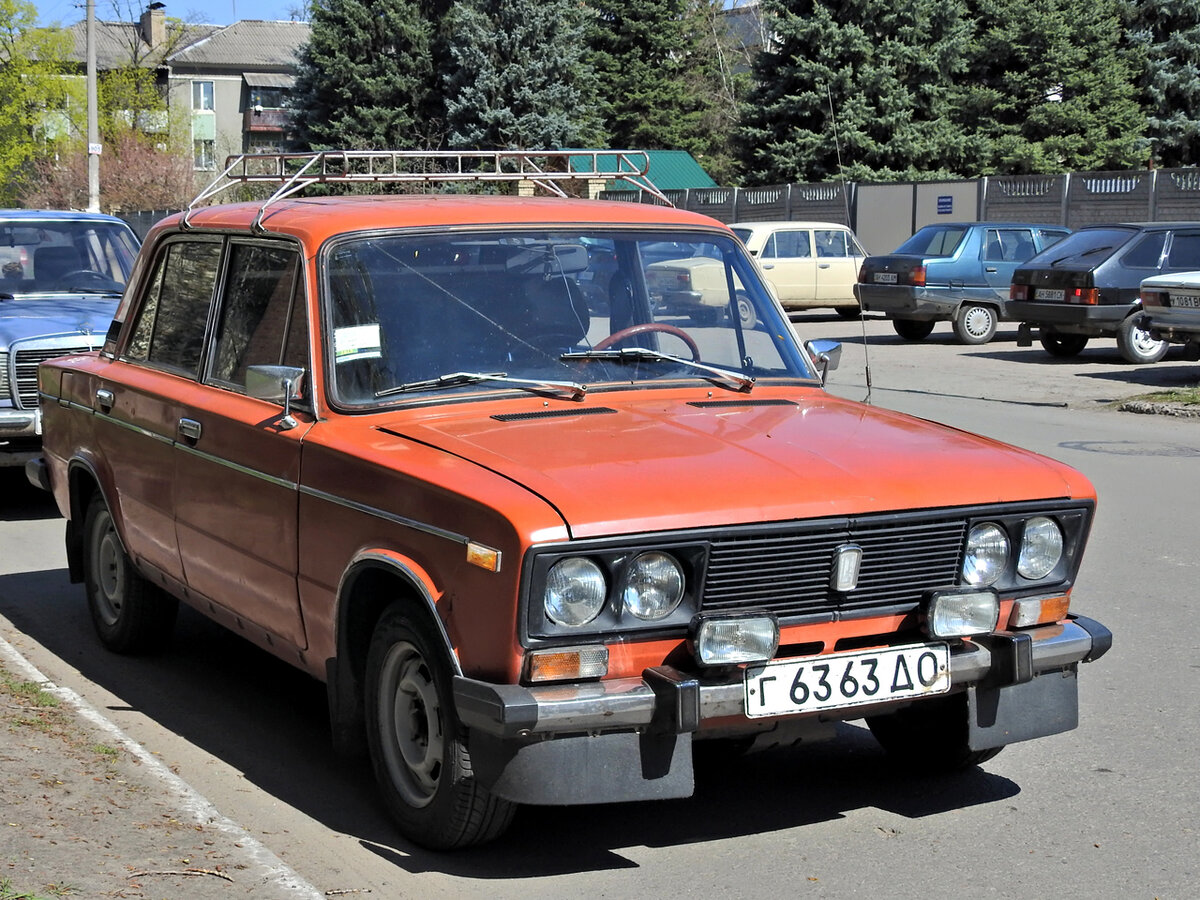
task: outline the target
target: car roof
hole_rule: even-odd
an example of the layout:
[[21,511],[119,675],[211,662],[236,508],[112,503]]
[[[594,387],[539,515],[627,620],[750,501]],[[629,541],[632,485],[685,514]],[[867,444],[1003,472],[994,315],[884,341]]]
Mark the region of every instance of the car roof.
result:
[[1078,230],[1088,230],[1108,228],[1128,228],[1146,231],[1159,230],[1170,230],[1182,228],[1200,228],[1200,221],[1157,221],[1153,222],[1124,222],[1096,223],[1083,226]]
[[0,209],[0,220],[17,221],[45,221],[49,220],[66,221],[99,221],[116,223],[127,225],[122,219],[106,214],[81,211],[48,210],[38,209]]
[[730,223],[729,228],[770,228],[787,227],[810,228],[826,228],[850,230],[848,226],[841,223],[821,221],[803,220],[757,220],[755,221],[745,221]]
[[[726,228],[708,216],[653,204],[527,196],[421,195],[362,195],[292,198],[272,203],[261,217],[264,231],[293,237],[313,247],[337,235],[403,228],[443,228],[461,226],[678,226]],[[195,208],[188,217],[187,228],[248,232],[264,206],[259,201]],[[183,214],[177,214],[160,221],[153,232],[180,228]]]
[[1041,223],[1001,220],[997,221],[989,220],[983,221],[930,222],[921,227],[1007,227],[1034,228],[1043,228],[1071,230],[1068,226],[1051,223]]

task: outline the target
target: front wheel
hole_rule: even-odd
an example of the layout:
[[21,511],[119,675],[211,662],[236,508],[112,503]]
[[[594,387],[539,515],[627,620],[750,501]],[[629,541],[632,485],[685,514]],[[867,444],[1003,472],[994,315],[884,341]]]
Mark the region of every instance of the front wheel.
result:
[[403,834],[413,842],[434,850],[456,849],[494,839],[508,827],[517,806],[494,795],[476,781],[462,728],[453,710],[449,661],[433,628],[398,605],[386,610],[373,633],[367,661],[366,704],[368,741],[374,772],[385,802]]
[[1164,357],[1168,348],[1168,341],[1154,339],[1148,331],[1138,326],[1136,314],[1125,318],[1118,327],[1116,338],[1118,349],[1123,359],[1129,363],[1138,364],[1155,363]]
[[892,714],[871,717],[866,720],[872,733],[888,754],[906,767],[927,772],[949,772],[980,764],[996,756],[1003,747],[975,750],[969,748],[967,694],[962,693],[944,697],[919,701]]
[[930,321],[898,318],[892,320],[894,330],[898,335],[907,340],[913,341],[922,340],[930,334],[934,327],[934,322]]
[[1052,330],[1040,329],[1039,341],[1044,349],[1053,356],[1063,358],[1077,356],[1086,346],[1089,340],[1087,335],[1061,334]]
[[134,567],[123,546],[111,513],[101,496],[97,493],[88,506],[84,523],[84,582],[89,609],[97,634],[106,648],[118,653],[135,654],[159,650],[168,642],[178,610],[178,601],[145,579]]
[[987,306],[968,303],[962,303],[956,312],[952,323],[954,332],[961,343],[971,345],[979,345],[987,343],[994,337],[997,327],[997,316],[995,310]]

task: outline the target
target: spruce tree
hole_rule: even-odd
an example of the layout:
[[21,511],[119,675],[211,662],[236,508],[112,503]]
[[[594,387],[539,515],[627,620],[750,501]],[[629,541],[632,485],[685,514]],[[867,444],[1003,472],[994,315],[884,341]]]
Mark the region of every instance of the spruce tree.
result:
[[311,6],[311,37],[301,54],[292,107],[295,111],[296,141],[303,149],[422,149],[437,146],[440,141],[440,122],[432,115],[434,78],[431,45],[433,28],[415,0],[314,0]]
[[819,181],[835,177],[857,180],[902,180],[938,177],[961,171],[964,159],[962,132],[950,120],[957,93],[953,78],[961,71],[969,30],[957,0],[914,0],[898,5],[888,0],[762,0],[766,31],[774,40],[755,61],[755,84],[743,108],[743,160],[748,182]]
[[1192,0],[1137,0],[1130,28],[1130,41],[1145,54],[1146,65],[1139,85],[1142,91],[1141,102],[1146,115],[1151,154],[1155,164],[1170,167],[1192,166],[1200,164],[1200,5]]
[[583,8],[574,0],[459,0],[446,16],[445,30],[455,38],[449,45],[452,68],[444,76],[449,146],[462,149],[517,149],[564,148],[594,145],[599,138],[595,80],[584,58]]
[[1049,0],[1034,5],[1022,0],[971,0],[977,23],[958,122],[971,136],[975,174],[1124,169],[1144,161],[1145,120],[1136,100],[1137,63],[1124,43],[1121,0]]

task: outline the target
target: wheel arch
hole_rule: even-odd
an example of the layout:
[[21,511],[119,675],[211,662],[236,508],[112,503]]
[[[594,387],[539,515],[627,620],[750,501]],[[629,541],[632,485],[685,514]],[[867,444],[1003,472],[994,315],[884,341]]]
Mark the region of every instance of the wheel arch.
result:
[[366,752],[363,694],[368,652],[373,632],[383,613],[395,603],[405,604],[423,618],[440,637],[443,649],[454,674],[461,674],[461,668],[444,623],[438,613],[431,580],[423,568],[410,560],[388,551],[373,550],[363,553],[345,570],[338,588],[336,606],[335,656],[326,661],[326,682],[334,747],[341,755],[360,756]]
[[76,458],[68,465],[68,480],[69,516],[67,520],[65,540],[69,575],[71,583],[81,583],[84,577],[83,566],[84,544],[84,522],[92,497],[98,494],[110,511],[123,549],[127,549],[124,534],[124,518],[111,501],[103,486],[104,482],[90,461]]

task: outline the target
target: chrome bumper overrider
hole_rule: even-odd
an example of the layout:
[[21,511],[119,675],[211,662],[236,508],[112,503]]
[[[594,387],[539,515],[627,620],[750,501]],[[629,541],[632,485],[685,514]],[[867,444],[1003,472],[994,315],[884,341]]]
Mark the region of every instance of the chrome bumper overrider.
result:
[[[696,731],[704,720],[744,715],[745,689],[741,677],[717,684],[703,684],[695,677],[667,666],[647,670],[642,676],[582,684],[532,686],[498,685],[459,676],[453,680],[457,712],[464,725],[502,738],[649,728],[674,734]],[[1100,658],[1111,646],[1111,632],[1098,622],[1082,617],[1073,617],[1065,623],[1021,632],[988,636],[986,640],[966,642],[951,651],[951,677],[954,687],[975,683],[1011,684],[1029,680],[1039,674]]]

